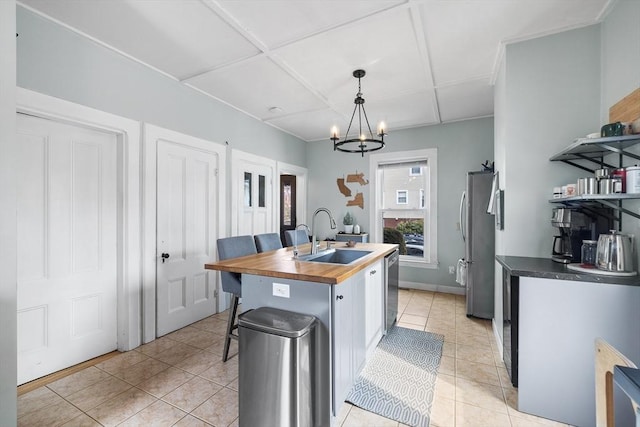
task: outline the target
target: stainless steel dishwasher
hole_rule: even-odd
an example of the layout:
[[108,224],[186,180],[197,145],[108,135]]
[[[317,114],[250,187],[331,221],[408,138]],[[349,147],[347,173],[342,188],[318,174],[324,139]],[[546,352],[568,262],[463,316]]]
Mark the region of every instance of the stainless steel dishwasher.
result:
[[385,313],[385,334],[393,327],[396,321],[398,310],[399,275],[399,251],[396,250],[385,257],[385,284],[384,288],[385,292],[385,304],[386,308]]
[[316,397],[314,392],[317,379],[315,378],[317,358],[316,329],[317,322],[316,317],[268,307],[263,307],[243,313],[239,318],[239,427],[269,426],[288,427],[304,427],[317,425],[314,414]]

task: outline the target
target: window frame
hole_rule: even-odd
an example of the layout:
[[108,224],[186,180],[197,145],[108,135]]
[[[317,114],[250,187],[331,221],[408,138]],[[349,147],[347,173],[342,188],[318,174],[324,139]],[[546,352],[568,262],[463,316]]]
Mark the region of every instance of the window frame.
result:
[[[396,190],[396,204],[399,205],[408,205],[409,203],[409,194],[408,190]],[[402,202],[400,201],[401,193],[405,194],[404,195],[404,202]]]
[[424,255],[422,259],[414,256],[400,256],[400,266],[434,269],[438,268],[437,237],[437,210],[438,206],[437,183],[438,170],[437,153],[437,148],[390,152],[371,154],[369,159],[370,185],[372,201],[372,209],[370,209],[370,237],[372,242],[383,242],[382,228],[383,220],[383,189],[379,181],[379,166],[392,163],[398,163],[416,161],[427,161],[428,168],[422,168],[424,174],[426,170],[426,187],[422,189],[425,195],[424,218],[424,235],[429,237],[423,250]]

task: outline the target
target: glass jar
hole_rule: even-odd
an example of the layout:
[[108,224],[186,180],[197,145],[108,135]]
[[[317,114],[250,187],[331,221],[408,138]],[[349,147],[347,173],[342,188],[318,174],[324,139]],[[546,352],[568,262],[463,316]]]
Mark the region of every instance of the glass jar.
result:
[[581,261],[582,265],[587,266],[595,266],[596,261],[596,257],[597,241],[593,240],[583,240],[581,251]]

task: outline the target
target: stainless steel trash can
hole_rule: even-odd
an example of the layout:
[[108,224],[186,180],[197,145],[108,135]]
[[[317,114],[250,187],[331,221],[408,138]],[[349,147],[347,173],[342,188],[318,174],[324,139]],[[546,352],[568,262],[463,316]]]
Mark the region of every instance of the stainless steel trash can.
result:
[[239,318],[239,427],[272,426],[285,427],[314,426],[315,354],[316,317],[268,307],[262,307],[243,313]]

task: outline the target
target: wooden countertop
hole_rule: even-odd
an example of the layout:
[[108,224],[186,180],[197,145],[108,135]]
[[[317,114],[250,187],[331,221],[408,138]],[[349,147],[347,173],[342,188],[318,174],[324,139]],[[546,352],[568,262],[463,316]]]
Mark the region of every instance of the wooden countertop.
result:
[[[399,246],[395,244],[369,243],[358,243],[352,248],[347,247],[345,242],[332,242],[332,248],[350,250],[350,249],[371,251],[373,252],[349,264],[338,264],[293,260],[293,247],[287,247],[282,249],[220,261],[205,264],[205,269],[259,275],[263,276],[316,282],[330,284],[337,284],[342,282],[373,263],[394,251]],[[310,253],[311,243],[298,246],[299,254],[304,255]],[[324,248],[326,244],[321,242],[320,248]]]

